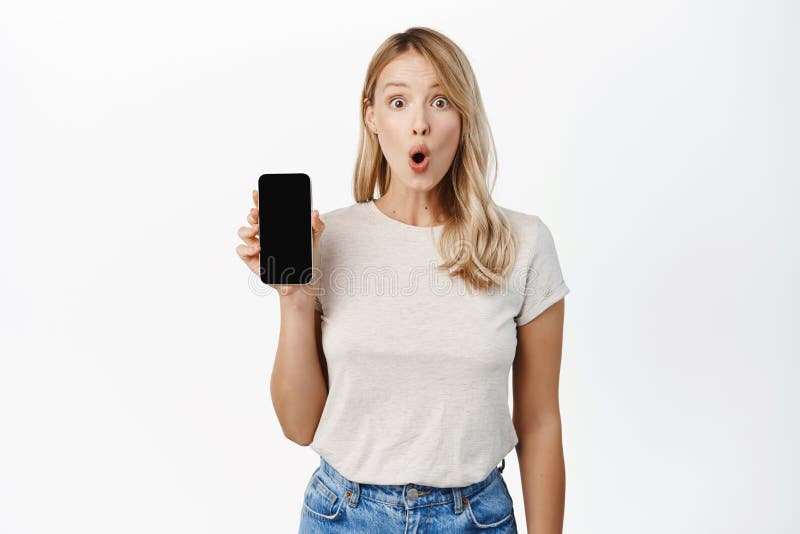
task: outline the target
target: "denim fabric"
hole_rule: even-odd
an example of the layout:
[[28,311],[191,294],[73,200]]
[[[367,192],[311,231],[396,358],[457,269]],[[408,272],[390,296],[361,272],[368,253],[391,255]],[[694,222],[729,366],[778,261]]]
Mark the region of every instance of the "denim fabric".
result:
[[299,534],[338,533],[401,534],[517,533],[512,498],[502,474],[505,464],[504,459],[501,467],[495,467],[487,477],[476,483],[464,487],[442,488],[414,484],[392,485],[362,484],[347,479],[320,456],[320,464],[312,474],[304,492]]

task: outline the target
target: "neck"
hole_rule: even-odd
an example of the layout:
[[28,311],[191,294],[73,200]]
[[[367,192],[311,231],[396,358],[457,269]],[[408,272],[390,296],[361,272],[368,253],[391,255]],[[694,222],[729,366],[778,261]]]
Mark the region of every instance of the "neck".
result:
[[389,216],[406,224],[417,226],[435,226],[443,224],[447,221],[448,217],[441,209],[438,198],[433,195],[421,195],[417,194],[407,195],[397,195],[387,191],[387,193],[374,201],[376,206]]

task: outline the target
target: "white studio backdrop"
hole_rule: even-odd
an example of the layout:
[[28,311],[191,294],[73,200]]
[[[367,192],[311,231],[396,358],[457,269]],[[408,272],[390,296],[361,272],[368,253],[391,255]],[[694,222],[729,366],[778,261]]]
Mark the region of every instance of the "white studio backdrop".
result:
[[[279,328],[278,296],[255,285],[234,250],[261,172],[307,172],[313,181],[314,207],[323,213],[350,204],[359,127],[358,101],[368,61],[384,38],[418,24],[440,30],[461,45],[476,72],[499,152],[496,203],[542,217],[554,234],[568,286],[561,392],[567,479],[565,533],[788,533],[797,531],[798,434],[797,245],[798,122],[798,13],[789,2],[681,2],[424,2],[386,3],[6,2],[0,5],[0,199],[0,533],[228,533],[297,532],[303,491],[319,456],[283,437],[270,401],[269,380]],[[522,533],[526,531],[518,463],[512,452],[505,468]]]

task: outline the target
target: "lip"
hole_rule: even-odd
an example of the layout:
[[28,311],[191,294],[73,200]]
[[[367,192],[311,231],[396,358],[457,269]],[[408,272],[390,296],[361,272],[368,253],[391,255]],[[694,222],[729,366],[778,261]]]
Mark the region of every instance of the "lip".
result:
[[408,154],[409,158],[413,157],[414,154],[418,152],[423,153],[426,157],[430,158],[430,152],[428,148],[425,144],[418,144],[411,147]]
[[427,170],[430,162],[430,158],[426,156],[420,164],[416,163],[412,157],[409,157],[408,162],[412,170],[416,173],[421,173]]
[[[418,144],[411,147],[408,154],[409,155],[408,164],[415,173],[421,173],[428,169],[430,161],[430,152],[428,148],[425,144]],[[422,153],[425,157],[422,162],[418,163],[414,162],[413,155],[417,153]]]

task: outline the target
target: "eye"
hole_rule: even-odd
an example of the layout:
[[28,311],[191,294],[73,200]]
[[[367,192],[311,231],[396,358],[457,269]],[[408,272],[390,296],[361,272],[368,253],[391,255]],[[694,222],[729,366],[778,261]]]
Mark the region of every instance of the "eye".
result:
[[[450,105],[449,100],[443,96],[438,96],[434,101],[434,106],[438,109],[447,109]],[[404,102],[403,98],[397,97],[393,97],[389,102],[389,107],[396,110],[400,109],[404,109],[405,105],[398,107],[394,105],[394,101],[399,101]],[[443,105],[436,105],[436,102],[440,101],[440,100],[446,103]]]

